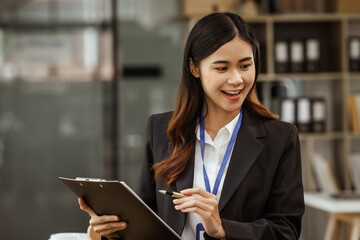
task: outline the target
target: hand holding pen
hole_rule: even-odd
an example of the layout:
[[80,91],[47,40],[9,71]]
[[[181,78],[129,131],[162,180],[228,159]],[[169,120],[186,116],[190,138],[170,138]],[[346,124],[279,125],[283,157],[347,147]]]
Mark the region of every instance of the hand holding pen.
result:
[[212,237],[220,239],[225,239],[226,237],[225,231],[222,224],[218,207],[218,201],[216,195],[210,193],[203,189],[199,188],[190,188],[181,191],[180,195],[187,197],[174,197],[177,198],[172,200],[175,205],[175,209],[182,212],[187,213],[196,213],[199,217],[202,224],[207,234]]
[[170,195],[175,198],[182,198],[187,197],[189,196],[176,192],[171,192],[164,190],[158,190],[159,192],[165,195],[166,193],[166,195]]

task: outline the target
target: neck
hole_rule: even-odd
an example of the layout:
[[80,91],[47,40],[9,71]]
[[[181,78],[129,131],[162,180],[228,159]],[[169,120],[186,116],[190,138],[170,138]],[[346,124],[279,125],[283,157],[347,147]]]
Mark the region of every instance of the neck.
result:
[[234,119],[239,112],[235,111],[233,112],[215,111],[211,111],[209,110],[206,115],[205,120],[204,118],[205,129],[212,139],[213,140],[214,140],[218,133],[220,129],[227,125],[230,122]]

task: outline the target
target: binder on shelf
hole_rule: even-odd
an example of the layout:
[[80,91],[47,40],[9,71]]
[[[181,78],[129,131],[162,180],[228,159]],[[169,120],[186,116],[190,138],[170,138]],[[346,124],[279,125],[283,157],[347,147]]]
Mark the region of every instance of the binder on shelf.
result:
[[288,43],[285,41],[278,41],[276,42],[275,43],[275,72],[278,73],[285,73],[289,71],[289,56]]
[[127,229],[117,232],[119,236],[122,240],[138,240],[147,239],[170,240],[181,240],[181,237],[173,230],[137,196],[135,192],[122,181],[108,181],[100,179],[82,178],[73,179],[60,177],[59,179],[66,185],[79,197],[83,198],[85,201],[94,212],[99,215],[118,215],[122,221],[128,222]]
[[297,107],[295,108],[297,109],[296,114],[296,124],[299,132],[311,132],[311,100],[308,98],[299,98],[296,103]]
[[321,98],[312,98],[311,101],[311,119],[312,117],[311,124],[311,131],[314,132],[325,132],[326,114],[326,108],[325,99]]
[[291,72],[297,73],[304,72],[304,43],[300,40],[292,40],[290,43],[290,66]]
[[324,98],[312,98],[302,97],[300,98],[282,98],[280,106],[280,120],[292,123],[297,127],[299,132],[315,132],[320,133],[326,131],[326,103]]
[[349,70],[352,72],[360,71],[360,37],[350,37],[349,40]]
[[306,46],[305,44],[306,52],[306,72],[318,72],[320,68],[319,66],[320,64],[320,43],[319,39],[311,38],[306,40]]
[[340,192],[340,188],[337,180],[335,176],[334,171],[331,164],[329,160],[323,156],[319,154],[314,154],[312,158],[312,165],[317,185],[320,191],[323,192],[332,194]]
[[283,121],[288,122],[294,124],[296,124],[296,100],[294,99],[288,98],[286,99],[282,99],[281,104],[281,108],[280,119]]
[[357,94],[353,93],[351,95],[350,93],[348,97],[349,101],[349,111],[350,119],[351,131],[354,133],[359,133],[360,131],[360,93]]
[[356,192],[360,192],[360,153],[351,153],[350,156],[350,166],[349,164],[350,175],[354,188],[354,189]]

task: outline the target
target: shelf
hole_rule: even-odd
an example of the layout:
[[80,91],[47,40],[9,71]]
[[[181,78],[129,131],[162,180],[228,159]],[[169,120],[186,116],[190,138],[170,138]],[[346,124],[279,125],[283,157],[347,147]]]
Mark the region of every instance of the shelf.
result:
[[[298,13],[294,14],[269,14],[253,16],[241,15],[248,23],[261,23],[284,22],[288,23],[301,22],[330,22],[346,20],[352,21],[356,21],[360,20],[360,14],[331,14],[333,13],[324,14]],[[9,26],[11,27],[16,26],[39,26],[43,27],[56,25],[69,27],[70,26],[98,25],[102,22],[110,23],[110,20],[100,20],[102,19],[87,21],[71,21],[67,22],[63,20],[57,21],[53,20],[49,21],[24,21],[26,20],[5,21],[0,19],[0,27]],[[173,18],[173,21],[187,21],[190,19],[199,19],[207,14],[191,15],[186,15],[182,14],[178,16]]]
[[77,66],[70,67],[68,66],[61,66],[39,65],[28,65],[27,67],[19,70],[20,74],[14,75],[13,77],[4,79],[4,77],[0,75],[0,82],[10,82],[19,79],[29,82],[37,83],[42,82],[87,82],[96,81],[100,77],[104,77],[100,79],[108,79],[110,74],[111,74],[108,66],[103,66],[100,68],[89,68]]
[[283,22],[288,23],[293,22],[330,22],[339,21],[346,17],[344,15],[334,14],[288,14],[284,15],[275,15],[272,17],[274,22]]
[[331,213],[359,213],[360,211],[360,203],[359,199],[337,199],[332,197],[327,194],[315,192],[306,192],[304,196],[304,198],[306,206],[312,207],[317,209]]
[[[344,14],[324,13],[316,13],[318,14],[310,13],[296,13],[292,14],[272,14],[256,15],[252,16],[248,15],[241,15],[247,23],[263,23],[270,22],[268,23],[277,22],[308,22],[332,22],[346,20],[356,21],[360,20],[360,15],[355,13]],[[196,15],[188,15],[182,14],[175,18],[175,20],[180,20],[199,19],[207,14],[200,15],[202,14]]]
[[323,81],[338,80],[342,80],[344,76],[342,73],[338,72],[332,72],[334,73],[328,72],[320,72],[318,73],[298,73],[270,74],[271,73],[265,74],[260,74],[259,77],[259,81],[263,82],[270,81],[274,81],[290,79],[294,79],[308,81]]
[[360,133],[350,133],[351,138],[354,139],[360,139]]
[[326,140],[341,140],[345,138],[346,137],[346,133],[344,132],[327,132],[323,133],[301,133],[299,134],[300,140],[313,140],[317,139]]
[[91,27],[102,28],[106,28],[111,26],[110,22],[106,21],[100,22],[102,21],[98,21],[80,22],[82,21],[75,22],[71,22],[51,21],[47,22],[43,21],[31,21],[27,22],[19,21],[15,21],[13,22],[0,22],[0,28],[9,29],[27,29],[25,30],[32,29],[48,29],[69,28],[82,28]]
[[350,80],[360,80],[360,73],[351,73],[349,74]]
[[247,16],[245,15],[243,16],[246,21],[250,23],[273,22],[284,22],[288,23],[293,22],[291,23],[298,22],[332,22],[346,20],[360,20],[360,15],[358,14],[331,14],[333,13],[325,14],[317,14],[301,13],[298,13],[294,14],[277,14],[269,15]]

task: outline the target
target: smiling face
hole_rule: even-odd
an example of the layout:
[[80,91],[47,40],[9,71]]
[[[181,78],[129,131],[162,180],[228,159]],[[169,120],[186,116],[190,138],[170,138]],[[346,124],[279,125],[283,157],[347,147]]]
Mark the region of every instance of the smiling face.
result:
[[234,116],[238,114],[245,99],[254,84],[255,74],[255,67],[252,46],[238,37],[235,37],[234,39],[226,43],[209,56],[200,61],[199,66],[195,67],[191,61],[190,66],[193,76],[200,77],[202,86],[205,94],[205,99],[208,109],[208,114],[215,114],[220,115],[224,114],[228,115],[229,114]]

